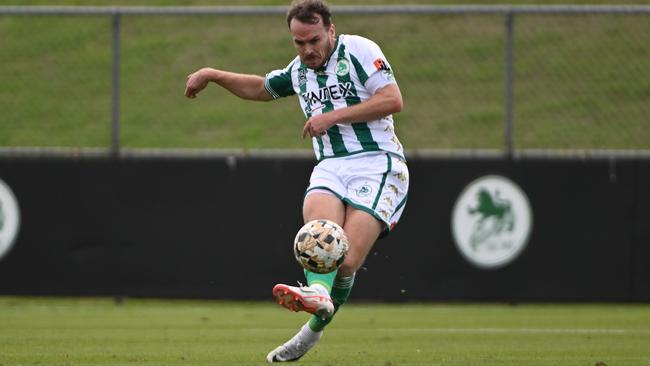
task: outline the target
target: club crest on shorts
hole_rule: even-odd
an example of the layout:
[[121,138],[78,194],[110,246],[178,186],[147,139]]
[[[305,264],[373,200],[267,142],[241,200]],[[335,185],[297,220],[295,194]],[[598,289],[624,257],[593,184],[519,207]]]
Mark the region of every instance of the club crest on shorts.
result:
[[372,192],[372,187],[368,185],[364,185],[356,189],[356,195],[360,197],[369,197]]
[[532,227],[532,213],[529,201],[522,189],[515,183],[507,178],[496,175],[490,175],[479,178],[468,184],[458,198],[452,212],[452,231],[455,242],[462,255],[471,263],[479,268],[490,269],[502,267],[514,261],[525,249]]
[[9,252],[16,238],[19,229],[20,215],[17,201],[11,189],[5,182],[0,179],[0,259]]

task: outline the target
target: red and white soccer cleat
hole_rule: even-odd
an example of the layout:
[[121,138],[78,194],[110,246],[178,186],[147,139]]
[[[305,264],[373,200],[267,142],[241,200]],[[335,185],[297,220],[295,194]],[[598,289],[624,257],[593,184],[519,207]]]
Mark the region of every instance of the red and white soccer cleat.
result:
[[319,316],[322,319],[330,318],[334,312],[334,306],[330,297],[323,295],[316,290],[308,286],[304,286],[298,287],[281,284],[277,284],[273,289],[273,296],[276,302],[286,308],[294,312],[303,311]]

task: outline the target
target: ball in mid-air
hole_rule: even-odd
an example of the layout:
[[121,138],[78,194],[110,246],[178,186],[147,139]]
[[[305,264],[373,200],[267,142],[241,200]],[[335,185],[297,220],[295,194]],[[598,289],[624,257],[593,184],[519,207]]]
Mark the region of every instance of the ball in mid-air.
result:
[[344,231],[339,225],[332,221],[323,219],[318,219],[306,223],[298,232],[294,241],[294,253],[296,260],[300,263],[302,267],[310,271],[318,273],[328,273],[334,271],[342,264],[349,249],[349,245],[347,237]]

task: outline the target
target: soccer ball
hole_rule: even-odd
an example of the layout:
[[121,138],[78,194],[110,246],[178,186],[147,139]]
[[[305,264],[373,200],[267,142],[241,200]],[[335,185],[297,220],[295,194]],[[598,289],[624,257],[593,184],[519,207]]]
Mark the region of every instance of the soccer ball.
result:
[[341,227],[334,222],[323,219],[311,221],[304,225],[298,232],[294,241],[294,253],[296,260],[300,263],[302,267],[310,271],[318,273],[328,273],[337,269],[343,262],[348,251],[349,247],[347,236]]

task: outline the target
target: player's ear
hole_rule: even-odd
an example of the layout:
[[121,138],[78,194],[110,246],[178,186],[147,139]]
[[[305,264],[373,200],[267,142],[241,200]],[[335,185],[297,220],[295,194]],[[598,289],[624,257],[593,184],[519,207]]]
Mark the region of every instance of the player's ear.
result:
[[335,37],[336,35],[335,25],[332,23],[330,26],[329,31],[328,29],[329,34],[331,37]]

